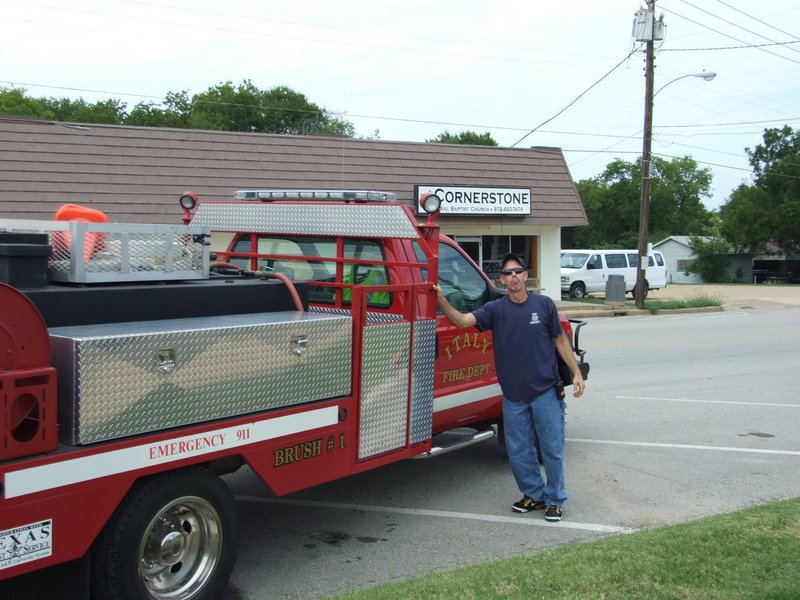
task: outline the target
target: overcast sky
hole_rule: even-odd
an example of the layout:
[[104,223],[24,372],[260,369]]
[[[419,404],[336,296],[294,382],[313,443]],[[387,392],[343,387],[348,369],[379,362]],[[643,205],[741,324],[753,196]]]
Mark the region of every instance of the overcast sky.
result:
[[[562,148],[575,181],[599,175],[614,157],[634,161],[641,154],[644,104],[644,50],[631,38],[634,13],[644,5],[634,0],[372,0],[309,0],[294,2],[257,0],[0,0],[3,18],[0,27],[0,86],[24,87],[31,96],[80,97],[93,101],[119,97],[131,108],[139,101],[158,101],[169,91],[199,92],[226,80],[237,84],[248,78],[261,90],[284,84],[355,125],[358,134],[388,140],[425,141],[444,131],[487,131],[503,146],[553,146]],[[759,144],[764,127],[798,126],[800,116],[800,4],[795,0],[656,0],[657,15],[665,15],[666,39],[657,45],[653,152],[665,157],[689,155],[713,172],[713,196],[705,203],[716,209],[751,172],[744,149]],[[705,71],[718,73],[712,82],[681,76]]]

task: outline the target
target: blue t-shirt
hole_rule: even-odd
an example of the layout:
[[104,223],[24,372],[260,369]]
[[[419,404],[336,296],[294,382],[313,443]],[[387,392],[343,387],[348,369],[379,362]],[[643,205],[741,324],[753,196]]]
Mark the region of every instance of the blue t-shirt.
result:
[[525,302],[516,304],[506,296],[488,303],[473,312],[479,331],[491,330],[493,337],[493,349],[498,380],[504,395],[511,400],[523,400],[537,397],[552,388],[557,382],[557,362],[554,341],[562,332],[558,312],[553,300],[546,296],[529,294]]

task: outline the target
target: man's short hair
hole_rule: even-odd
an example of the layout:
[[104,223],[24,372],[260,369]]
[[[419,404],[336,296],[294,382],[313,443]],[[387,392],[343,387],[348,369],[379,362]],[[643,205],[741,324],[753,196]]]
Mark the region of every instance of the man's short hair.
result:
[[501,266],[501,270],[504,270],[506,267],[506,263],[512,260],[517,262],[519,265],[527,270],[528,269],[527,265],[517,254],[513,253],[507,253],[504,257]]

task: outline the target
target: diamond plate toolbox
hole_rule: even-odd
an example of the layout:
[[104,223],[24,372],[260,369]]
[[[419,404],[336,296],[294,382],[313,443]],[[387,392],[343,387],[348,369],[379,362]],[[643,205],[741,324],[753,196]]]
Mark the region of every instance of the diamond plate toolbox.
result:
[[351,385],[352,329],[350,316],[319,315],[286,311],[282,312],[55,328],[50,330],[53,365],[58,371],[60,442],[78,445],[312,401],[350,394]]

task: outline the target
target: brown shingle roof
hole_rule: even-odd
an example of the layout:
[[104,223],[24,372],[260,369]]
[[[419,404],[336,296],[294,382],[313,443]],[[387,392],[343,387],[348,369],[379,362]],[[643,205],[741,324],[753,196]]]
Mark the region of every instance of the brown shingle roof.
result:
[[[0,217],[49,219],[60,205],[67,202],[83,204],[105,211],[113,222],[178,223],[181,214],[176,200],[186,190],[193,190],[203,199],[231,199],[234,189],[260,188],[378,189],[397,193],[400,201],[413,203],[414,185],[451,185],[529,187],[532,191],[532,216],[523,218],[489,217],[499,223],[570,226],[587,224],[586,216],[561,151],[556,148],[517,149],[492,147],[361,140],[320,136],[291,136],[194,130],[96,125],[65,126],[50,122],[0,118]],[[450,223],[474,222],[474,217],[444,217]]]

